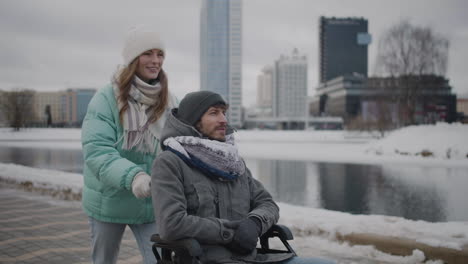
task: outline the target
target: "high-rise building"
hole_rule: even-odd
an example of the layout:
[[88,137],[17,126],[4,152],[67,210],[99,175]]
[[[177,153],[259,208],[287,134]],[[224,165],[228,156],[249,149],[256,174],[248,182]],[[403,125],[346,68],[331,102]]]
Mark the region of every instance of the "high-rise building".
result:
[[308,118],[308,113],[307,82],[308,76],[307,72],[308,65],[306,56],[302,54],[295,48],[289,56],[283,55],[274,62],[273,66],[269,65],[264,67],[261,72],[257,77],[257,105],[247,116],[245,123],[245,127],[273,128],[280,129],[305,129]]
[[263,68],[261,73],[257,76],[257,105],[258,107],[263,109],[267,108],[271,109],[272,107],[273,85],[273,67],[269,66],[267,66]]
[[275,63],[275,68],[273,86],[273,117],[299,118],[304,118],[308,116],[307,97],[307,59],[305,55],[299,54],[298,50],[294,49],[291,56],[286,56],[282,55]]
[[241,89],[242,77],[241,73],[242,45],[242,9],[241,0],[204,0],[202,4],[200,20],[200,84],[201,90],[208,90],[219,93],[226,99],[230,106],[227,117],[231,126],[236,127],[242,127],[242,93]]
[[340,76],[354,74],[356,73],[367,77],[368,67],[368,46],[371,41],[371,36],[368,32],[368,21],[363,18],[337,18],[333,17],[329,18],[321,16],[319,26],[319,82],[323,83]]

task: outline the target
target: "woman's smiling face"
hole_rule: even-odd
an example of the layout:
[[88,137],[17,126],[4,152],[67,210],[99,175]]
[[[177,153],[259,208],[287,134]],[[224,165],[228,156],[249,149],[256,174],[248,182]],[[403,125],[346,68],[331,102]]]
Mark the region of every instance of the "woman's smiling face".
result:
[[138,58],[138,64],[136,74],[140,79],[146,82],[157,78],[160,71],[161,71],[164,60],[164,51],[157,49],[152,49],[142,53]]

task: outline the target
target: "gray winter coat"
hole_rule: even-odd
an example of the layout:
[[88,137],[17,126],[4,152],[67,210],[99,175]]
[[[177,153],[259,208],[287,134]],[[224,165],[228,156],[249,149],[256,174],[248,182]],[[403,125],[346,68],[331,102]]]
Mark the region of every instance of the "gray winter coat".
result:
[[[178,155],[166,149],[154,160],[152,172],[152,185],[153,202],[158,232],[163,239],[174,240],[185,238],[195,238],[201,245],[204,251],[200,261],[204,263],[270,263],[291,258],[292,254],[257,254],[255,249],[250,255],[242,256],[236,254],[224,246],[232,240],[237,221],[252,216],[257,217],[262,222],[262,233],[266,232],[279,219],[279,209],[269,194],[259,181],[255,180],[248,169],[245,174],[232,181],[223,181],[206,176],[196,168],[188,166]],[[176,108],[169,116],[163,131],[161,142],[170,137],[181,136],[201,136],[196,129],[178,120],[174,115]]]

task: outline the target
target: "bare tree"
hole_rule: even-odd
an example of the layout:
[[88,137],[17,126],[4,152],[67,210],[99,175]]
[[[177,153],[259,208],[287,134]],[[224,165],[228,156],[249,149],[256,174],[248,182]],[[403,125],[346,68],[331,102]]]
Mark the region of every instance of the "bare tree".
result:
[[414,124],[415,109],[419,95],[421,95],[423,88],[420,81],[424,75],[444,76],[447,70],[449,42],[445,37],[435,32],[429,27],[421,27],[413,25],[408,20],[404,20],[390,28],[385,32],[379,41],[376,65],[376,73],[380,75],[396,77],[396,86],[391,86],[387,87],[387,92],[391,95],[390,100],[400,107],[400,117],[403,124]]
[[0,105],[0,110],[8,125],[16,131],[20,130],[20,128],[25,126],[27,122],[33,119],[33,105],[34,91],[28,90],[16,89],[12,91],[5,91],[1,92]]

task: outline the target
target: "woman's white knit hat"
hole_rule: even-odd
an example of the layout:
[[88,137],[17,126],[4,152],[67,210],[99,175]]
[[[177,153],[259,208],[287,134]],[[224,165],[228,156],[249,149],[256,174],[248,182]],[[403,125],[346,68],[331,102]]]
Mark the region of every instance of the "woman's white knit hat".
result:
[[165,53],[164,45],[160,38],[158,33],[152,30],[146,26],[137,26],[130,29],[126,36],[122,53],[123,59],[125,65],[129,65],[132,61],[145,51],[153,49],[160,49]]

